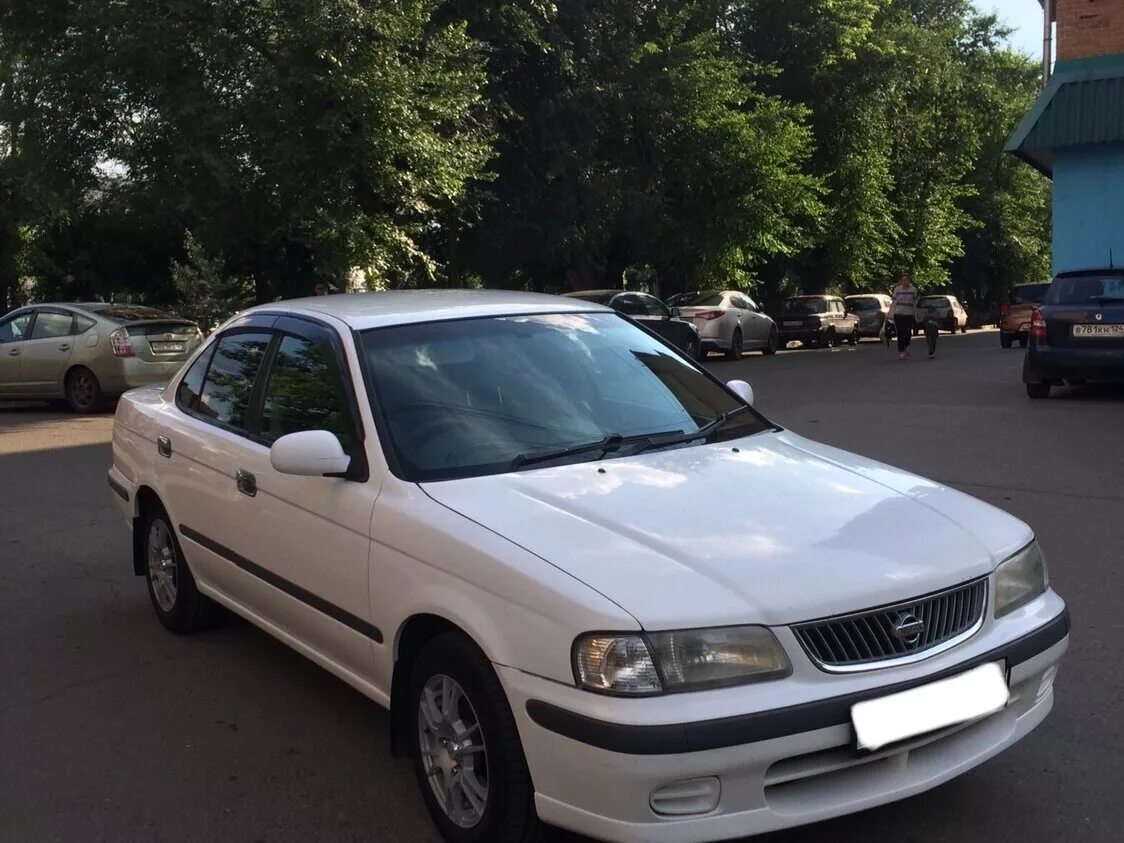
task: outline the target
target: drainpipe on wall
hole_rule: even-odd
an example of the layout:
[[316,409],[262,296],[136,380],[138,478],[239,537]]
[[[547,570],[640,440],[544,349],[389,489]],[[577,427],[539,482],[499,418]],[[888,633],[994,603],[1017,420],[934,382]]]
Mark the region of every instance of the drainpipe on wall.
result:
[[1051,74],[1052,44],[1052,21],[1054,4],[1057,0],[1043,0],[1044,19],[1043,34],[1042,77],[1042,84],[1044,88],[1049,81]]

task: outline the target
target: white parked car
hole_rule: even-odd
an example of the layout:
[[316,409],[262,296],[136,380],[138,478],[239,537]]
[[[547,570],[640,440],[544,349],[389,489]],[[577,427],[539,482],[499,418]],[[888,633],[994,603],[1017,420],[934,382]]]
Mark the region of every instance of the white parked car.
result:
[[745,350],[759,350],[766,355],[773,355],[778,347],[779,335],[776,323],[747,295],[738,291],[728,290],[723,292],[711,291],[697,293],[676,303],[680,318],[693,321],[699,335],[703,356],[712,351],[723,351],[727,360],[740,360]]
[[435,291],[321,297],[256,307],[223,326],[167,388],[129,391],[117,407],[109,482],[133,531],[134,571],[145,578],[159,621],[180,634],[202,628],[221,605],[247,618],[389,709],[393,748],[412,758],[423,797],[446,840],[491,843],[530,840],[542,821],[609,841],[703,841],[729,838],[817,821],[919,793],[976,766],[1028,734],[1052,709],[1054,676],[1068,644],[1068,615],[1027,525],[952,489],[784,431],[755,412],[747,383],[720,384],[697,364],[607,308],[579,300],[501,292]]

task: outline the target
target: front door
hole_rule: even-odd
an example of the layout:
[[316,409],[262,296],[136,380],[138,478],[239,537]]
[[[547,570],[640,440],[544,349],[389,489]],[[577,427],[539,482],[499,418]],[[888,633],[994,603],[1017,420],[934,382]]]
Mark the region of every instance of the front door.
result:
[[71,313],[61,310],[37,308],[29,339],[20,347],[21,375],[24,393],[51,396],[62,396],[62,381],[72,352],[74,319]]
[[22,351],[28,336],[33,311],[23,311],[0,320],[0,395],[17,394],[22,391],[21,380],[21,359]]

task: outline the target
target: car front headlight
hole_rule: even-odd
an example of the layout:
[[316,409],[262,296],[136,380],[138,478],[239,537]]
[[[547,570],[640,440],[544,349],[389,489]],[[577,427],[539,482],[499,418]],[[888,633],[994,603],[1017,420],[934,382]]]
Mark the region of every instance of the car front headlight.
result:
[[791,665],[783,649],[770,630],[758,625],[724,628],[687,630],[639,634],[616,634],[594,633],[580,637],[573,646],[574,676],[580,688],[604,693],[638,696],[722,687],[784,677],[790,673]]
[[1033,542],[997,567],[995,579],[996,583],[995,617],[999,618],[1026,604],[1044,592],[1048,585],[1048,573],[1045,559],[1036,541]]

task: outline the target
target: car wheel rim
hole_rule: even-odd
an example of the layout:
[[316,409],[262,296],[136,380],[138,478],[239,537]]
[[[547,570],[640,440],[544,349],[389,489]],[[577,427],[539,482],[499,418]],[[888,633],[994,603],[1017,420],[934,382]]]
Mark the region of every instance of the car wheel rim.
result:
[[76,404],[83,407],[88,406],[93,402],[93,383],[91,377],[86,374],[80,374],[74,378],[72,393]]
[[161,610],[168,613],[175,607],[178,581],[178,567],[175,550],[170,532],[164,521],[158,520],[151,525],[148,543],[148,560],[150,581],[155,599]]
[[472,828],[482,820],[487,805],[489,786],[486,745],[481,727],[472,704],[457,681],[443,673],[430,678],[423,687],[418,706],[418,736],[423,769],[438,804],[449,819],[460,828]]

